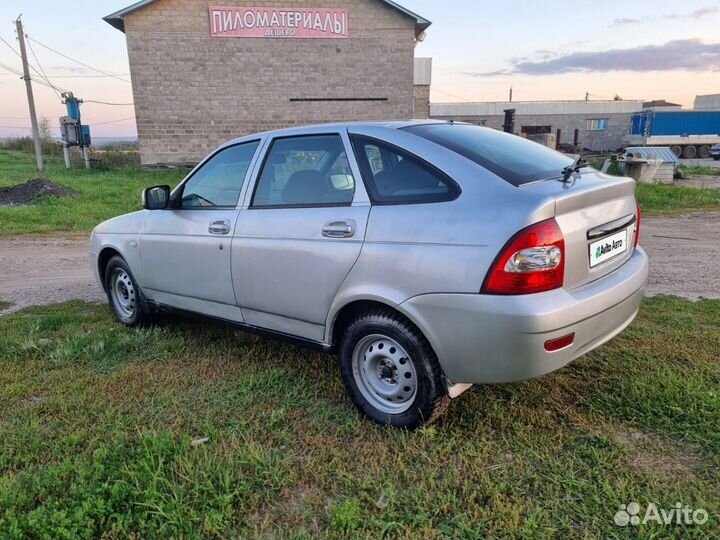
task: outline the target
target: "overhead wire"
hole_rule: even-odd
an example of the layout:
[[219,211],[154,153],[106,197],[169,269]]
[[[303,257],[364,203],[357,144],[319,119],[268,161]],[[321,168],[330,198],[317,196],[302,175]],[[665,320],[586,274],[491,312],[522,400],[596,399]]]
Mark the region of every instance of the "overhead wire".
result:
[[130,81],[118,76],[104,71],[84,63],[61,52],[56,50],[51,47],[40,42],[29,36],[27,36],[27,39],[65,58],[82,66],[102,74],[108,77],[114,78],[123,82],[130,83]]
[[[22,55],[12,47],[12,45],[1,36],[0,37],[0,41],[1,41],[15,54],[22,60]],[[29,68],[31,69],[37,74],[41,77],[44,76],[37,70],[39,69],[35,68],[29,61],[27,63]],[[23,75],[22,73],[19,74]]]
[[[105,105],[116,106],[133,106],[135,103],[115,103],[102,101],[92,100],[83,100],[84,103],[93,103]],[[11,67],[4,64],[0,63],[0,68],[5,69],[10,72],[23,78],[23,74]],[[33,78],[31,76],[31,80],[41,85],[53,88],[53,85],[44,81],[44,80]]]
[[134,104],[133,102],[129,103],[116,103],[108,102],[93,100],[84,99],[83,102],[86,103],[93,103],[106,105],[117,106],[133,106]]
[[473,101],[466,98],[441,90],[434,86],[433,85],[432,90],[432,91],[437,92],[441,94],[443,94],[449,97],[452,97],[456,99],[459,99],[465,102],[471,102]]
[[34,59],[40,70],[44,79],[51,87],[55,92],[60,100],[63,100],[61,93],[67,92],[67,89],[60,89],[57,87],[50,81],[35,52],[30,41],[28,39],[28,46]]

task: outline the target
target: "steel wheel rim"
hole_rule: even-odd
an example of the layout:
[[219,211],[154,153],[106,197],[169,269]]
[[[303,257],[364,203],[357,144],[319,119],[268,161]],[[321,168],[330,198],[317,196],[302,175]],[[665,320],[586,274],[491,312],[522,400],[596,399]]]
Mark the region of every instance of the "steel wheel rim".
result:
[[123,317],[129,319],[134,316],[136,309],[136,292],[132,280],[127,272],[121,268],[117,268],[113,270],[111,281],[111,293],[114,305],[119,314]]
[[356,383],[363,397],[377,409],[384,413],[391,414],[398,414],[407,411],[413,404],[417,391],[417,374],[413,361],[401,345],[393,339],[381,334],[372,334],[361,339],[354,348],[352,360],[353,375]]

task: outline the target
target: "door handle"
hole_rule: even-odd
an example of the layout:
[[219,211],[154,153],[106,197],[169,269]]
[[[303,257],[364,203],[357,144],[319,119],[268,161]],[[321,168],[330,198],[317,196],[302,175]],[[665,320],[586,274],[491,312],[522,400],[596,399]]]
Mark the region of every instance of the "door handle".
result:
[[231,225],[229,219],[223,219],[210,222],[208,229],[208,233],[216,235],[225,235],[229,234]]
[[322,236],[330,238],[349,238],[354,235],[356,227],[355,221],[349,219],[347,220],[337,220],[331,221],[325,224],[322,229]]

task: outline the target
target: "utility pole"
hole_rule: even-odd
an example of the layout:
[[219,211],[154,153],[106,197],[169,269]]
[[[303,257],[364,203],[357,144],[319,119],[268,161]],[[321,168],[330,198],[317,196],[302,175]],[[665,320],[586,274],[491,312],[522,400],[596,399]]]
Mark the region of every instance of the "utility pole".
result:
[[509,90],[509,102],[512,102],[513,100],[513,87],[511,86]]
[[37,165],[39,172],[44,172],[45,168],[42,149],[42,142],[40,137],[35,107],[28,61],[26,51],[24,33],[20,15],[15,22],[22,60],[23,68],[23,78],[25,81],[34,142]]

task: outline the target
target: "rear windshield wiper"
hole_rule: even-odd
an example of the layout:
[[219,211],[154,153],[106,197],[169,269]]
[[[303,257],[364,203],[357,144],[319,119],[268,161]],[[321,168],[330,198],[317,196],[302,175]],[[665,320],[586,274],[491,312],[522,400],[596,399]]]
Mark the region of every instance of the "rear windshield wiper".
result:
[[567,182],[573,174],[580,171],[584,167],[588,165],[586,161],[582,157],[578,157],[572,164],[566,167],[562,171],[563,181]]

